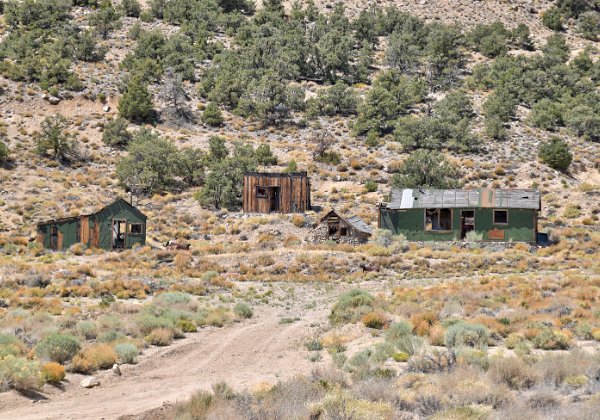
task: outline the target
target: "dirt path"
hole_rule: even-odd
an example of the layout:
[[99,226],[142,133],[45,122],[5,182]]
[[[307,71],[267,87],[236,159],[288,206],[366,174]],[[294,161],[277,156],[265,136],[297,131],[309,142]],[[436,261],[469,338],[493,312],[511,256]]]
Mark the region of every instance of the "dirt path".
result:
[[165,403],[184,399],[198,389],[209,389],[213,383],[224,380],[237,390],[250,388],[264,381],[275,383],[280,380],[309,372],[323,362],[314,363],[308,362],[302,343],[311,333],[310,325],[327,319],[324,309],[304,310],[300,321],[289,324],[278,323],[282,316],[287,316],[284,308],[267,306],[256,309],[254,319],[220,329],[203,329],[169,347],[149,349],[137,365],[122,365],[122,376],[116,376],[110,371],[100,372],[101,387],[86,390],[80,386],[81,375],[69,375],[70,383],[62,390],[45,387],[44,394],[48,399],[34,402],[13,392],[0,394],[0,410],[2,419],[110,419],[125,415],[137,414],[160,406]]

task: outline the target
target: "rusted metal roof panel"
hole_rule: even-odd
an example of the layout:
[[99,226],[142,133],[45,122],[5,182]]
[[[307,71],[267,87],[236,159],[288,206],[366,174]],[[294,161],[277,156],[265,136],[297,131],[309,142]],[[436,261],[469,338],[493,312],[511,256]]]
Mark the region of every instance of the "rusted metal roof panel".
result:
[[464,208],[468,207],[501,208],[541,209],[541,195],[538,190],[520,189],[459,189],[437,190],[396,189],[392,190],[391,199],[386,207],[390,209],[433,208]]

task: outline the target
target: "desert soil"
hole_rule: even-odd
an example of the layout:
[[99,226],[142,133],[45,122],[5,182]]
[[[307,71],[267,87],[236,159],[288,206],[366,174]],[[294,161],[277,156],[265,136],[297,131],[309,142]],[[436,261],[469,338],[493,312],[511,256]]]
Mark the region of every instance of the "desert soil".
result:
[[[328,304],[307,305],[289,298],[285,305],[268,304],[256,307],[253,319],[221,328],[204,328],[169,347],[155,347],[147,349],[137,365],[121,365],[122,376],[117,376],[110,370],[99,372],[100,387],[86,389],[79,386],[83,375],[69,374],[67,383],[62,389],[45,386],[44,394],[24,396],[13,391],[0,394],[0,419],[106,419],[137,414],[185,399],[199,389],[209,389],[216,382],[225,381],[236,390],[251,389],[310,372],[326,362],[311,362],[307,359],[303,343],[315,328],[327,319]],[[297,316],[301,319],[291,323],[281,323],[282,319]],[[305,294],[303,289],[302,296],[312,299],[313,293]]]

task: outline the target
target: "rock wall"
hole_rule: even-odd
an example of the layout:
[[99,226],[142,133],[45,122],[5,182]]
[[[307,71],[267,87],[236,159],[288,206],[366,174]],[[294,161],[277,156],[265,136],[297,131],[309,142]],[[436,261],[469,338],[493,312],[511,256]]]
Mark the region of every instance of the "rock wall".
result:
[[310,232],[305,239],[306,242],[313,243],[322,243],[330,240],[339,243],[345,243],[353,245],[358,245],[365,242],[356,237],[352,236],[334,237],[330,237],[328,233],[328,226],[325,224],[320,224]]

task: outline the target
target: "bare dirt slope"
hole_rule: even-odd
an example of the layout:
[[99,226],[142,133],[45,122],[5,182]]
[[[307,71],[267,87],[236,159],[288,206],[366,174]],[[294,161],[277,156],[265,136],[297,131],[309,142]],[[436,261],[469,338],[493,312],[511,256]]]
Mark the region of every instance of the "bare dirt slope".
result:
[[226,381],[237,390],[252,388],[264,382],[273,384],[280,380],[308,373],[323,362],[311,363],[306,359],[302,344],[310,332],[311,324],[324,320],[326,315],[322,307],[304,311],[301,320],[293,323],[279,323],[286,312],[285,308],[268,306],[257,309],[255,319],[220,329],[203,329],[167,348],[149,350],[137,365],[122,366],[122,376],[117,376],[109,370],[100,374],[101,387],[89,389],[80,388],[81,375],[72,375],[64,390],[51,391],[45,400],[34,402],[13,392],[4,394],[0,399],[1,419],[89,419],[116,418],[120,416],[137,414],[167,403],[185,399],[197,389],[210,389],[211,385],[219,381]]

